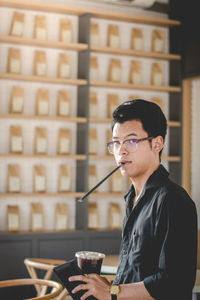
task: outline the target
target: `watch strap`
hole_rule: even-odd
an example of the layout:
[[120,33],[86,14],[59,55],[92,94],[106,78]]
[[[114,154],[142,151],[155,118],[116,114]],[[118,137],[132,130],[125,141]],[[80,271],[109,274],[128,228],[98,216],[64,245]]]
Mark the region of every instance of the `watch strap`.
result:
[[117,300],[117,295],[115,294],[111,294],[111,300]]

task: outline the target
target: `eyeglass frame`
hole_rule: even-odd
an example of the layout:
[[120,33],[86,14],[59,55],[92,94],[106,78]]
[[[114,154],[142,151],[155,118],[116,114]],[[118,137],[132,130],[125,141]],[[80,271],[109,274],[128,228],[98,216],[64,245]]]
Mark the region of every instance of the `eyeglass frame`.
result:
[[[122,145],[127,141],[130,141],[131,140],[135,142],[136,144],[135,150],[134,151],[130,151],[131,153],[135,152],[137,145],[139,142],[145,141],[148,140],[146,141],[150,141],[155,137],[149,137],[149,136],[144,138],[138,139],[127,139],[122,142],[122,143],[119,144]],[[113,152],[110,151],[109,146],[110,145],[114,145],[115,142],[120,142],[118,141],[112,141],[110,142],[109,142],[106,144],[109,152],[112,154],[114,154],[114,150]]]

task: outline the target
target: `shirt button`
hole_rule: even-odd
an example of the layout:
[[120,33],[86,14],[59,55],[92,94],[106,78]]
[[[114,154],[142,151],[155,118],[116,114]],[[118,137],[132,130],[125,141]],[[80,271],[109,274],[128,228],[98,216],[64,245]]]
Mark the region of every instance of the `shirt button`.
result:
[[127,255],[127,250],[124,249],[123,252],[123,256]]

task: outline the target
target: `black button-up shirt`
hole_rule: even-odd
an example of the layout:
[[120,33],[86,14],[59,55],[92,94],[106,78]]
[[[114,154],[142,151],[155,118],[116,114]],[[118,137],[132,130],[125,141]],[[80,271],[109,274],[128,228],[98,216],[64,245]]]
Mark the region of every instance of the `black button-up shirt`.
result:
[[157,300],[192,300],[192,290],[194,285],[196,273],[197,253],[197,217],[196,208],[194,203],[184,189],[171,181],[168,177],[168,171],[161,165],[149,178],[135,206],[133,208],[133,200],[135,196],[135,191],[133,185],[125,196],[126,208],[126,214],[124,220],[122,232],[122,240],[119,263],[116,277],[114,281],[115,284],[131,283],[143,281],[146,288],[151,296]]

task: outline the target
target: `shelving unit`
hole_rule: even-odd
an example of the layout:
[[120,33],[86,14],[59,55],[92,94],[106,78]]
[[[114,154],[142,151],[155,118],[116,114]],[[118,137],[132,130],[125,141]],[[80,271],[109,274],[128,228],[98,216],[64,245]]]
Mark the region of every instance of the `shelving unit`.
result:
[[[40,12],[58,14],[72,15],[78,17],[78,30],[79,34],[77,43],[71,43],[67,44],[62,42],[49,40],[41,41],[28,37],[15,37],[4,34],[0,35],[0,43],[12,45],[34,47],[39,47],[48,49],[77,52],[78,58],[78,63],[77,78],[66,78],[46,77],[23,74],[13,74],[5,72],[0,72],[0,80],[5,82],[12,81],[13,83],[20,82],[20,84],[41,84],[41,86],[51,84],[54,86],[72,87],[77,88],[77,112],[76,116],[64,117],[54,115],[42,116],[27,114],[15,114],[0,112],[0,119],[26,122],[42,122],[46,124],[52,122],[56,124],[60,122],[65,126],[68,123],[73,124],[77,127],[76,146],[76,153],[68,155],[47,154],[49,155],[22,154],[0,153],[0,160],[10,160],[18,162],[29,158],[31,162],[35,160],[40,159],[45,162],[60,160],[75,161],[76,175],[75,181],[76,192],[58,193],[49,192],[43,193],[0,193],[1,201],[6,201],[12,198],[19,203],[26,199],[37,198],[44,204],[46,209],[48,209],[48,198],[52,201],[56,201],[60,198],[73,199],[75,206],[75,226],[74,230],[66,230],[66,232],[56,232],[52,230],[46,230],[42,233],[34,233],[26,231],[26,234],[20,233],[4,233],[0,234],[0,241],[5,242],[5,249],[11,241],[19,247],[22,257],[35,256],[43,256],[64,259],[70,259],[75,251],[86,249],[101,251],[107,253],[117,253],[120,245],[120,231],[107,228],[103,228],[97,231],[92,231],[87,229],[88,219],[88,200],[81,203],[77,201],[88,189],[88,166],[91,161],[100,162],[104,161],[107,163],[114,162],[113,157],[109,155],[90,155],[88,152],[88,131],[91,125],[105,125],[110,123],[111,119],[106,117],[92,118],[88,116],[89,106],[89,93],[92,88],[98,88],[105,91],[116,89],[117,93],[119,89],[126,90],[152,92],[158,93],[161,92],[168,93],[177,96],[181,91],[180,86],[168,85],[170,86],[156,86],[144,84],[138,85],[123,82],[95,81],[89,79],[89,73],[90,57],[93,53],[107,55],[115,55],[159,60],[171,62],[180,61],[181,57],[177,54],[163,53],[156,53],[149,51],[136,51],[129,49],[112,49],[107,47],[95,46],[90,46],[90,23],[92,18],[126,22],[167,28],[180,25],[179,21],[144,16],[140,16],[116,12],[102,11],[75,7],[50,3],[48,4],[26,0],[0,0],[0,7]],[[107,198],[109,202],[114,198],[122,198],[124,193],[111,193],[106,191],[93,193],[92,198]],[[180,164],[181,160],[180,153],[173,153],[167,156],[163,156],[163,160],[169,163],[176,164]],[[181,127],[180,119],[173,118],[168,123],[170,131],[178,131]],[[28,242],[27,248],[23,248],[23,241],[25,237]],[[5,254],[0,251],[0,255],[1,259],[5,260]],[[13,264],[12,277],[15,277],[15,267]]]

